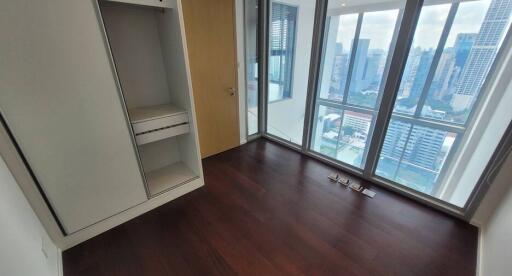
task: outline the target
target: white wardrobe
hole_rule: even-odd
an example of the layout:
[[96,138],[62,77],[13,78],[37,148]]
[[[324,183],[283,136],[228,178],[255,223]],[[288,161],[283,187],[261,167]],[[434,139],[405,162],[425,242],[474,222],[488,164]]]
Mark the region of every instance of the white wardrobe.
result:
[[2,2],[0,32],[3,42],[0,46],[0,110],[2,123],[0,127],[0,152],[43,223],[56,243],[65,249],[202,186],[203,181],[181,6],[180,0],[87,0],[79,1],[59,0],[37,1],[21,0]]

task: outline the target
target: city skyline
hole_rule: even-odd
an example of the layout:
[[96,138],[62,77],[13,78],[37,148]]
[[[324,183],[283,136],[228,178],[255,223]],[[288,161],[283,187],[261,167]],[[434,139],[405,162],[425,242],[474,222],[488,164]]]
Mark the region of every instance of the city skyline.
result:
[[[451,4],[423,7],[402,78],[394,111],[402,113],[413,118],[422,117],[445,121],[451,124],[464,124],[468,115],[494,60],[506,30],[510,24],[510,13],[512,9],[512,0],[464,2],[460,4],[444,46],[434,68],[432,65],[441,34]],[[435,128],[392,120],[388,127],[377,170],[377,174],[425,193],[431,193],[452,147],[459,134]],[[332,63],[332,76],[327,98],[333,100],[369,108],[377,108],[376,100],[379,92],[383,73],[383,67],[388,55],[388,48],[378,48],[372,45],[383,45],[378,36],[369,38],[363,34],[365,19],[371,18],[365,14],[356,52],[350,49],[354,42],[354,35],[336,33],[344,38],[335,40],[335,52]],[[348,164],[360,167],[371,135],[372,115],[328,108],[322,110],[328,123],[324,123],[320,132],[315,136],[326,143],[319,143],[315,149]],[[342,15],[339,21],[342,24],[358,18],[352,15]],[[435,23],[437,27],[426,36],[424,30]],[[351,26],[345,25],[337,30],[356,30]],[[421,95],[426,95],[423,105],[418,106]],[[431,80],[426,81],[432,69],[434,74]],[[345,127],[358,123],[358,129]],[[379,18],[378,12],[374,12],[372,18]],[[354,60],[349,73],[350,59]],[[462,101],[456,97],[470,97]],[[389,13],[382,12],[383,17],[388,17]],[[342,99],[347,90],[348,99]],[[468,17],[472,17],[470,25]],[[356,55],[350,58],[352,52]]]
[[[412,48],[416,48],[419,44],[426,48],[436,48],[438,40],[437,33],[441,32],[451,5],[451,4],[426,5],[422,7],[420,20],[421,24],[418,24],[417,32],[423,35],[415,37]],[[364,24],[368,26],[367,31],[359,38],[369,38],[375,41],[370,49],[383,49],[387,47],[373,48],[374,45],[387,45],[386,41],[390,41],[390,37],[389,33],[380,31],[384,28],[387,29],[394,27],[398,14],[398,9],[393,10],[369,12],[363,15]],[[478,1],[469,1],[459,6],[459,12],[456,20],[451,28],[453,33],[465,33],[478,32],[487,10],[490,4],[491,0],[482,0]],[[355,31],[357,22],[357,14],[340,15],[340,25],[338,29],[336,41],[344,45],[344,50],[348,53],[353,38],[350,34]],[[457,36],[449,36],[446,45],[453,45]],[[378,16],[365,16],[368,14],[374,14],[378,12]]]

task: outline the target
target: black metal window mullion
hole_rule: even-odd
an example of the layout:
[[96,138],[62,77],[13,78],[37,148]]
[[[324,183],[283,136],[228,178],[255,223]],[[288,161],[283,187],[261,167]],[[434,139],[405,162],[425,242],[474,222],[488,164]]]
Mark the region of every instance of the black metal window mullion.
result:
[[[454,19],[458,9],[459,3],[455,3],[451,5],[445,24],[435,52],[419,99],[416,108],[415,112],[412,116],[405,114],[401,116],[392,115],[392,118],[411,124],[408,136],[406,141],[406,145],[403,150],[400,159],[398,160],[397,169],[393,177],[393,181],[395,181],[400,165],[403,161],[403,157],[414,126],[419,126],[447,131],[457,133],[457,136],[454,145],[458,145],[459,135],[464,133],[465,129],[446,122],[437,122],[433,120],[426,119],[422,121],[421,117],[421,113],[429,93],[432,82],[434,77],[449,34],[453,24]],[[447,166],[443,166],[437,175],[444,175]],[[447,158],[452,156],[455,149],[452,146]],[[439,186],[439,181],[436,181],[434,190],[438,190]]]
[[411,123],[409,128],[408,131],[403,148],[399,158],[397,161],[397,166],[395,171],[393,175],[393,181],[396,181],[396,178],[398,174],[398,172],[404,156],[406,152],[407,147],[409,143],[410,138],[414,127],[415,126]]
[[341,109],[343,110],[340,110],[341,114],[340,115],[340,123],[337,138],[335,152],[334,158],[337,159],[337,156],[340,144],[340,138],[342,134],[343,123],[344,121],[345,110]]
[[414,115],[415,118],[419,118],[429,93],[432,82],[433,79],[437,70],[438,65],[451,29],[456,14],[458,9],[459,4],[458,2],[452,4],[449,11],[442,33],[435,52],[431,63],[429,71],[426,78],[424,86],[420,95]]
[[[378,97],[375,104],[374,109],[378,112],[382,98],[383,97],[385,84],[387,80],[387,77],[389,73],[390,64],[392,59],[392,55],[388,54],[385,65],[383,74],[382,74],[378,95]],[[393,36],[391,42],[392,43],[389,48],[390,52],[395,48],[397,39],[399,33],[400,25],[400,20],[403,16],[404,10],[400,8],[398,18],[395,24],[395,27],[393,32]]]
[[352,77],[353,69],[357,51],[359,38],[362,24],[363,17],[364,13],[358,13],[358,18],[355,32],[351,50],[350,53],[350,57],[348,69],[345,84],[342,101],[343,104],[347,104],[348,95]]
[[416,28],[423,2],[422,0],[406,1],[398,34],[389,67],[389,71],[386,82],[384,86],[383,94],[380,105],[379,112],[375,121],[375,128],[373,134],[372,141],[369,146],[367,161],[364,167],[364,176],[369,178],[375,175],[379,154],[384,142],[386,132],[390,122],[396,98],[405,66]]
[[415,118],[411,116],[408,116],[400,114],[392,114],[391,118],[397,120],[408,123],[410,123],[427,127],[439,129],[460,134],[464,132],[465,128],[461,126],[448,124],[435,121],[424,118]]

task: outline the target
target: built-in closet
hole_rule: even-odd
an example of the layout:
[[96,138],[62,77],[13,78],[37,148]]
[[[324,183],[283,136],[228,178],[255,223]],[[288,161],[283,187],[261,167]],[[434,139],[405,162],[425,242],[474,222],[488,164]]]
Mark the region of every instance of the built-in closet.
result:
[[[0,129],[0,151],[41,220],[57,243],[67,248],[202,186],[203,180],[188,63],[185,34],[180,0],[114,0],[80,1],[49,0],[46,4],[34,3],[24,12],[30,20],[26,21],[14,17],[9,19],[19,23],[17,31],[0,27],[1,34],[7,39],[17,37],[11,45],[4,62],[9,71],[2,70],[7,80],[0,88],[0,107],[2,122]],[[5,4],[12,12],[21,7],[14,2]],[[51,14],[45,5],[56,7]],[[30,30],[23,34],[15,32]]]
[[[101,13],[120,82],[124,100],[132,126],[147,185],[149,196],[153,196],[198,177],[199,173],[198,161],[196,154],[197,150],[193,136],[190,131],[189,117],[190,105],[188,90],[180,86],[176,80],[179,69],[176,64],[177,54],[173,48],[180,29],[173,29],[172,18],[168,16],[171,10],[165,7],[161,8],[142,6],[137,6],[102,0],[100,4]],[[184,74],[180,77],[186,78]]]

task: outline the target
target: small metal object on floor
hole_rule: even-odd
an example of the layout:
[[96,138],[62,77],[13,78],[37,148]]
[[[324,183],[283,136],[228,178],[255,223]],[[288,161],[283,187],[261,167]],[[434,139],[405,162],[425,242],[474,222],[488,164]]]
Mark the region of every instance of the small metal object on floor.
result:
[[347,187],[350,182],[350,180],[348,178],[340,176],[340,175],[336,173],[333,173],[328,176],[328,177],[331,182],[332,182],[338,183]]
[[341,177],[338,179],[338,183],[342,185],[347,186],[349,185],[350,181],[348,178]]
[[343,177],[336,173],[331,173],[328,177],[331,182],[338,183],[342,185],[350,188],[355,191],[360,192],[364,195],[373,198],[376,194],[377,193],[373,191],[363,187],[362,185],[355,183],[350,183],[349,179],[345,177]]
[[377,193],[368,189],[364,189],[362,192],[362,194],[363,194],[371,198],[373,198],[376,194]]
[[353,183],[349,185],[349,189],[350,187],[351,189],[356,191],[359,192],[365,188],[359,184],[355,183]]
[[328,178],[333,182],[337,182],[340,176],[336,173],[333,173],[329,175]]

